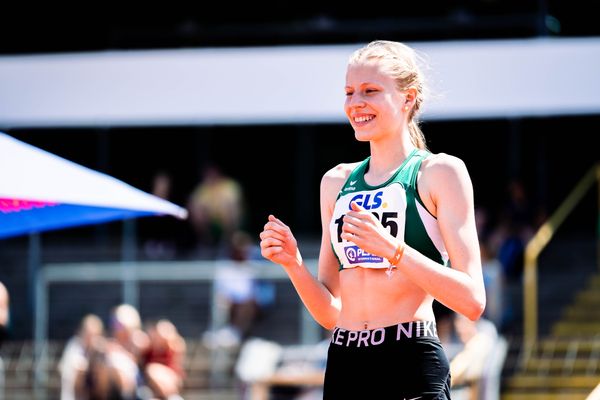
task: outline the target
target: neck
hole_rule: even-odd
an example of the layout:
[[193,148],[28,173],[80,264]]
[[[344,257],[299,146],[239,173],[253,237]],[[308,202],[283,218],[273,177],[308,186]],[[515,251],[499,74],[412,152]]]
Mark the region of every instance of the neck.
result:
[[375,142],[376,141],[370,141],[370,148],[371,158],[369,164],[369,175],[376,177],[382,177],[397,169],[408,156],[415,147],[408,134],[408,129],[405,134],[395,135],[389,139]]

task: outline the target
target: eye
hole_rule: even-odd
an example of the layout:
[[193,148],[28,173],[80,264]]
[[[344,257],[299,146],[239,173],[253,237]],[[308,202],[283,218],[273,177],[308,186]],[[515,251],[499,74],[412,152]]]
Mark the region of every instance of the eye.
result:
[[345,94],[346,96],[350,96],[354,93],[351,91],[346,91]]
[[365,92],[366,94],[370,94],[378,92],[378,89],[370,88],[366,89]]

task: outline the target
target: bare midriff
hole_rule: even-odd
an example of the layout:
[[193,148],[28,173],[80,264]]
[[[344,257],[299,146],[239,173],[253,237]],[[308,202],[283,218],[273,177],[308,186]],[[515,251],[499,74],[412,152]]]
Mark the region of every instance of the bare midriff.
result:
[[340,282],[342,307],[338,321],[337,326],[346,329],[353,330],[372,329],[389,326],[402,322],[421,320],[433,321],[435,319],[432,307],[433,298],[406,277],[396,270],[389,276],[385,273],[386,269],[372,269],[358,267],[340,271]]

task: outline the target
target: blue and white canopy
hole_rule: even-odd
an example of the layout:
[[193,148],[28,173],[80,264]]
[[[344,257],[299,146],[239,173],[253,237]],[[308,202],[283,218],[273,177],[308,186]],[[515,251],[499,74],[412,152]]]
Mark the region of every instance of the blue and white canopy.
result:
[[144,192],[112,177],[87,168],[15,139],[0,131],[0,239],[25,234],[81,225],[94,224],[115,220],[154,215],[170,215],[182,219],[187,217],[186,210],[161,198]]

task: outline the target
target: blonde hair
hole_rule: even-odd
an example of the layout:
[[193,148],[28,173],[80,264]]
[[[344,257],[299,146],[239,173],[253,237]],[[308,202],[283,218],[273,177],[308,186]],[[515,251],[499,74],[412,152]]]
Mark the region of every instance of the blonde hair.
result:
[[128,304],[120,304],[115,308],[113,312],[113,316],[114,320],[127,329],[131,331],[136,330],[141,328],[141,319],[137,309],[132,306]]
[[417,148],[426,149],[426,143],[424,135],[419,126],[420,122],[418,118],[421,110],[425,95],[426,89],[425,77],[419,65],[423,61],[412,48],[399,42],[380,40],[376,40],[357,50],[349,57],[348,65],[355,65],[375,61],[381,65],[383,71],[395,80],[398,90],[404,90],[412,87],[416,89],[416,97],[414,105],[409,114],[409,131],[412,142]]

